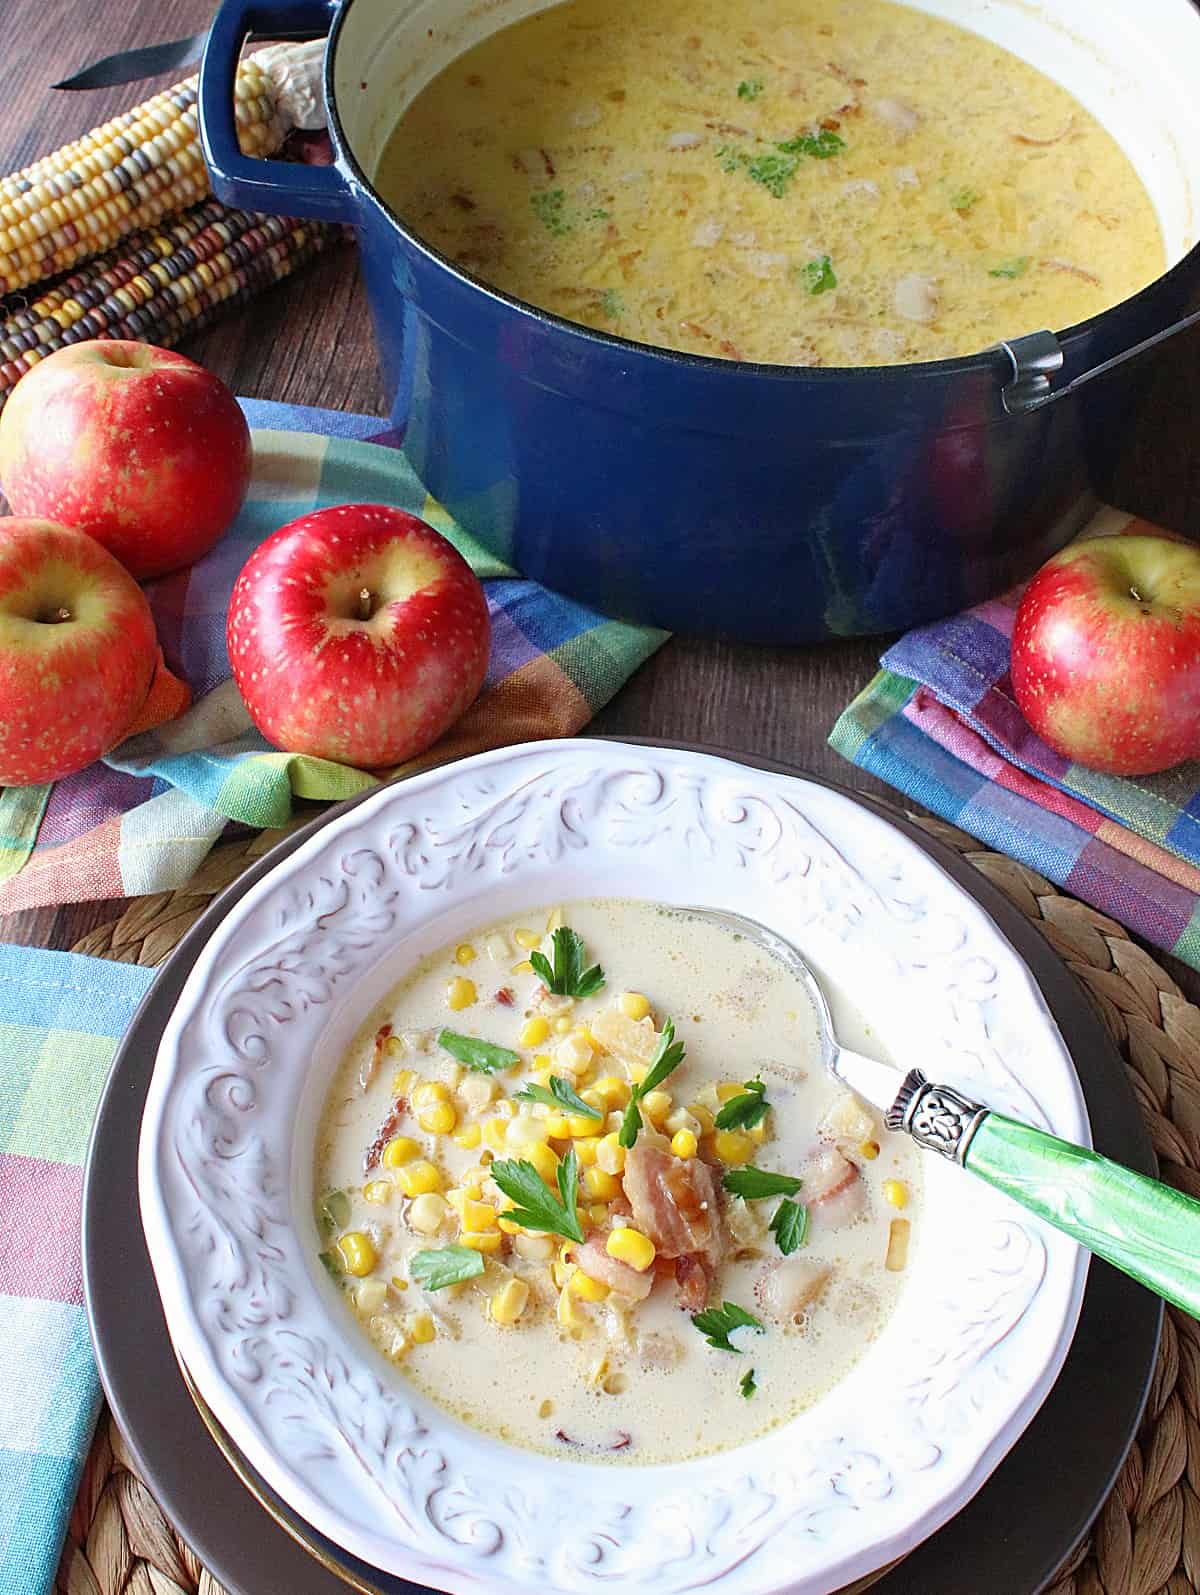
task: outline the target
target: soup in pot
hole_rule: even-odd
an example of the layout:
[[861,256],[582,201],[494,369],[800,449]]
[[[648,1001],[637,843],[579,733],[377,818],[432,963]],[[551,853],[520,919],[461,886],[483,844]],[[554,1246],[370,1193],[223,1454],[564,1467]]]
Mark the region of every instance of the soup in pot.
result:
[[801,1413],[852,1368],[885,1324],[902,1286],[911,1231],[919,1222],[921,1183],[916,1153],[823,1070],[812,1009],[797,979],[767,952],[719,925],[647,903],[594,899],[484,928],[424,960],[367,1018],[330,1089],[319,1137],[315,1183],[323,1259],[370,1339],[426,1396],[457,1416],[512,1443],[553,1454],[640,1464],[679,1461],[741,1444]]
[[963,28],[887,0],[758,0],[736,7],[719,0],[566,0],[475,45],[427,85],[400,119],[373,177],[379,192],[420,237],[489,284],[562,317],[651,345],[731,359],[802,365],[887,365],[962,355],[1040,328],[1062,329],[1123,300],[1162,274],[1164,244],[1150,199],[1118,143],[1068,92],[1019,58]]

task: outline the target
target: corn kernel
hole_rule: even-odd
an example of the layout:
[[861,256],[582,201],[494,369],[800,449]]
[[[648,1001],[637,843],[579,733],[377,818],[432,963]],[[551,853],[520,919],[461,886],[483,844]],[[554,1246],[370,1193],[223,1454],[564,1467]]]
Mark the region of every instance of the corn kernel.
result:
[[385,1167],[396,1169],[412,1161],[422,1150],[420,1143],[410,1137],[404,1136],[397,1136],[387,1143],[383,1151],[381,1161]]
[[524,928],[517,928],[512,935],[512,939],[521,949],[532,950],[538,947],[542,939],[541,935],[532,929]]
[[410,1198],[441,1190],[442,1178],[438,1169],[429,1160],[421,1159],[403,1166],[398,1173],[398,1182],[404,1195]]
[[[579,1168],[588,1168],[595,1164],[599,1145],[599,1138],[594,1133],[587,1136],[576,1139],[574,1143]],[[591,1121],[594,1130],[596,1121]]]
[[354,1294],[355,1305],[358,1311],[366,1315],[372,1315],[381,1311],[385,1305],[388,1289],[386,1282],[380,1279],[365,1279],[357,1287]]
[[552,1139],[570,1139],[570,1130],[569,1121],[566,1115],[561,1113],[550,1112],[543,1121],[547,1136]]
[[446,1004],[453,1011],[460,1011],[472,1005],[477,999],[477,992],[474,982],[464,977],[459,976],[450,981],[446,988]]
[[716,1094],[722,1106],[736,1096],[743,1094],[743,1086],[733,1082],[723,1082],[716,1087]]
[[493,1321],[499,1324],[509,1326],[516,1323],[526,1308],[530,1295],[530,1287],[524,1280],[512,1278],[489,1299],[489,1314]]
[[554,1057],[556,1068],[574,1077],[587,1069],[592,1060],[594,1049],[584,1036],[576,1032],[565,1037],[556,1047]]
[[427,1192],[414,1198],[408,1210],[407,1219],[409,1227],[422,1234],[432,1235],[440,1228],[449,1208],[447,1200],[435,1192]]
[[464,1126],[454,1137],[455,1144],[467,1150],[474,1150],[480,1146],[482,1135],[481,1127],[477,1122]]
[[428,1344],[436,1338],[436,1326],[431,1314],[426,1311],[416,1311],[407,1315],[405,1322],[406,1333],[414,1344]]
[[571,1019],[564,1014],[554,1020],[553,1025],[554,1032],[561,1035],[566,1035],[571,1029]]
[[656,1249],[653,1242],[639,1231],[628,1226],[611,1231],[606,1240],[606,1252],[618,1261],[624,1262],[639,1272],[643,1272],[650,1267],[656,1257]]
[[521,960],[511,966],[510,973],[514,975],[524,975],[532,972],[533,968],[531,961],[527,960]]
[[502,1233],[514,1237],[522,1233],[521,1226],[513,1221],[501,1215],[497,1221],[497,1226]]
[[553,1263],[551,1271],[554,1282],[560,1289],[565,1288],[578,1270],[576,1264],[571,1261],[565,1261],[560,1258]]
[[619,1132],[614,1131],[607,1134],[599,1140],[596,1152],[596,1165],[606,1173],[613,1175],[621,1173],[625,1167],[626,1150],[619,1142]]
[[477,952],[473,945],[464,942],[455,949],[455,960],[461,966],[466,966],[476,960]]
[[858,1149],[862,1157],[866,1160],[870,1161],[878,1157],[880,1150],[879,1142],[872,1140],[868,1140],[861,1143]]
[[522,1113],[509,1122],[507,1134],[507,1146],[521,1152],[531,1146],[545,1143],[549,1135],[545,1119]]
[[[554,1254],[555,1246],[553,1237],[546,1234],[518,1231],[514,1238],[513,1247],[516,1254],[528,1261],[549,1261]],[[508,1221],[502,1219],[500,1223],[502,1229]]]
[[768,1132],[766,1119],[749,1128],[746,1133],[754,1145],[761,1146],[767,1138]]
[[399,1057],[405,1050],[405,1042],[400,1036],[391,1035],[386,1038],[382,1051],[385,1057]]
[[490,1077],[477,1073],[471,1073],[458,1084],[458,1094],[465,1107],[473,1113],[481,1113],[492,1101],[496,1094],[497,1085]]
[[441,1080],[423,1080],[413,1088],[409,1100],[413,1109],[418,1110],[440,1103],[447,1103],[450,1099],[450,1088]]
[[373,1180],[363,1186],[363,1196],[366,1201],[373,1204],[383,1205],[390,1201],[393,1193],[393,1183],[389,1180]]
[[645,995],[635,992],[623,992],[618,999],[618,1004],[622,1013],[631,1020],[639,1021],[649,1014],[651,1006],[649,1000]]
[[526,1048],[534,1048],[546,1041],[550,1034],[550,1024],[548,1019],[540,1015],[535,1015],[526,1021],[521,1030],[518,1037],[519,1045]]
[[734,1130],[718,1130],[714,1138],[714,1149],[719,1160],[730,1167],[745,1164],[752,1157],[754,1143],[744,1133]]
[[498,1228],[490,1231],[476,1232],[463,1232],[458,1239],[458,1244],[483,1253],[495,1253],[501,1249],[503,1242],[503,1237]]
[[664,1091],[654,1090],[642,1097],[640,1104],[644,1115],[656,1128],[660,1127],[671,1110],[673,1103],[671,1095]]
[[[552,1066],[552,1061],[549,1055],[545,1053],[539,1053],[534,1056],[533,1062],[537,1071],[550,1071]],[[539,1083],[549,1083],[544,1080]]]
[[598,1302],[604,1300],[609,1293],[609,1288],[600,1281],[593,1279],[581,1270],[577,1269],[568,1282],[567,1288],[583,1301]]
[[707,1107],[698,1102],[692,1102],[687,1110],[697,1122],[699,1127],[699,1133],[705,1135],[712,1134],[715,1126],[714,1116]]
[[554,930],[560,928],[564,923],[564,912],[561,906],[557,906],[550,911],[547,918],[546,929],[546,934],[552,934]]
[[882,1187],[882,1193],[886,1202],[897,1209],[904,1209],[908,1203],[908,1189],[904,1182],[894,1179],[884,1180]]
[[601,1227],[607,1222],[609,1215],[609,1209],[606,1203],[601,1201],[590,1204],[587,1209],[587,1218],[594,1227]]
[[581,1183],[585,1193],[590,1199],[608,1201],[621,1193],[622,1187],[620,1180],[614,1175],[609,1174],[598,1167],[593,1166],[584,1169]]
[[672,1153],[677,1157],[685,1159],[696,1156],[698,1149],[698,1141],[696,1135],[690,1129],[680,1129],[673,1135],[670,1145]]
[[364,1277],[372,1272],[378,1261],[378,1254],[370,1237],[362,1231],[350,1231],[343,1234],[337,1242],[337,1248],[340,1254],[345,1272],[357,1278]]
[[525,1155],[527,1161],[531,1163],[546,1184],[554,1189],[556,1182],[559,1159],[551,1148],[544,1143],[529,1148]]
[[607,1109],[624,1109],[628,1104],[631,1092],[629,1084],[617,1076],[609,1074],[596,1080],[588,1095],[589,1102],[594,1097],[600,1098],[600,1104]]
[[392,1096],[396,1098],[407,1096],[417,1077],[415,1071],[411,1069],[402,1069],[394,1072],[391,1083]]
[[518,1112],[517,1104],[510,1098],[502,1097],[494,1103],[492,1110],[494,1115],[504,1120],[512,1120]]
[[561,1288],[556,1308],[556,1318],[562,1328],[573,1334],[586,1327],[588,1321],[578,1310],[577,1300],[568,1289]]
[[505,1150],[508,1126],[504,1119],[496,1117],[490,1117],[484,1123],[482,1129],[484,1144],[495,1151]]
[[572,1138],[588,1138],[593,1137],[599,1121],[587,1115],[570,1114],[567,1117],[568,1135]]
[[446,1101],[432,1105],[418,1113],[418,1123],[423,1130],[436,1135],[450,1134],[456,1127],[458,1122],[458,1116],[454,1106]]
[[468,1200],[463,1206],[461,1213],[461,1223],[464,1231],[475,1233],[485,1232],[496,1227],[497,1211],[495,1207],[489,1204],[475,1200]]
[[467,1194],[474,1199],[478,1199],[484,1181],[488,1176],[488,1171],[482,1164],[465,1169],[460,1176],[459,1182]]

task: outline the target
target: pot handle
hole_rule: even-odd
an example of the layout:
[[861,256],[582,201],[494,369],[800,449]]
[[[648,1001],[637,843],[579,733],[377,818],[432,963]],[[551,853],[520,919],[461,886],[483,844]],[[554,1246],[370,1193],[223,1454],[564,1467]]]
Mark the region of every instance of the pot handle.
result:
[[1010,415],[1025,415],[1068,396],[1086,384],[1200,322],[1200,311],[1195,311],[1077,376],[1060,388],[1052,387],[1052,375],[1062,368],[1064,357],[1056,336],[1046,330],[996,344],[995,349],[1006,354],[1011,364],[1011,371],[1001,389],[1003,409]]
[[327,33],[337,6],[333,0],[224,0],[213,20],[200,67],[198,101],[200,138],[214,193],[222,202],[253,211],[345,222],[353,221],[354,199],[346,175],[337,165],[321,166],[244,156],[239,146],[234,113],[234,81],[242,47],[250,33],[272,38],[318,38]]

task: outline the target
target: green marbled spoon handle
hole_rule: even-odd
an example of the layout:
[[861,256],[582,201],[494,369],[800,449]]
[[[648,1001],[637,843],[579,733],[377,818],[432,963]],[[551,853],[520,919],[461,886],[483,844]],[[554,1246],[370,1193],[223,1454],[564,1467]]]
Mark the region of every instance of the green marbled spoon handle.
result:
[[947,1156],[1110,1263],[1193,1316],[1200,1319],[1200,1203],[1170,1187],[1119,1165],[1096,1153],[989,1110],[947,1087],[931,1085],[914,1069],[887,1115],[889,1128],[907,1131],[921,1145]]

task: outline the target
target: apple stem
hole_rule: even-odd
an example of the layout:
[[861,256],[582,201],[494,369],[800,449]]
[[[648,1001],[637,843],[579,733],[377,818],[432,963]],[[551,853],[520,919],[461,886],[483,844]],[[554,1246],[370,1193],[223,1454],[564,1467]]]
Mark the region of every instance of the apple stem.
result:
[[1142,596],[1135,586],[1130,586],[1130,593],[1132,597],[1136,602],[1141,603],[1143,600]]
[[52,624],[69,621],[73,618],[70,610],[64,606],[60,606],[44,617],[44,623]]
[[369,589],[364,587],[359,594],[359,618],[364,621],[370,619],[374,611],[374,596]]

